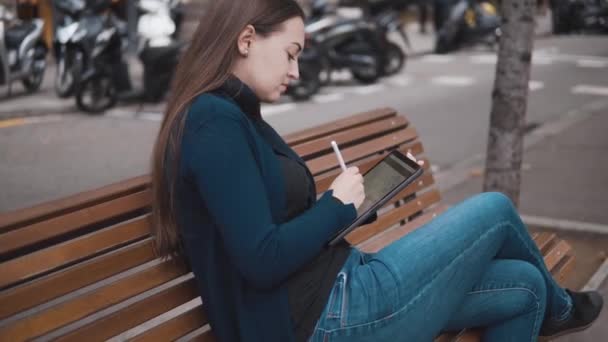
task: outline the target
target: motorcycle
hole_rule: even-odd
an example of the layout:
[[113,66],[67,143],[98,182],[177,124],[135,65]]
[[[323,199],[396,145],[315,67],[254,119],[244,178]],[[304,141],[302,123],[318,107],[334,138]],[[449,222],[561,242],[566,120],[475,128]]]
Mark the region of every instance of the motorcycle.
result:
[[42,83],[46,67],[46,60],[47,48],[42,39],[43,20],[39,19],[35,19],[26,21],[16,21],[15,17],[7,10],[4,6],[0,5],[0,85],[7,85],[8,89],[8,96],[12,95],[12,82],[19,80],[28,92],[33,92],[39,89]]
[[83,73],[89,66],[91,53],[95,46],[95,42],[97,37],[111,21],[110,14],[104,13],[109,7],[109,3],[105,0],[100,1],[74,0],[55,0],[54,5],[58,12],[63,14],[57,27],[53,47],[57,65],[55,77],[55,92],[61,98],[71,97],[80,83]]
[[586,33],[597,33],[604,34],[608,33],[608,0],[564,0],[555,2],[552,13],[553,25],[553,32],[556,34],[563,34],[575,32]]
[[496,7],[489,2],[479,2],[475,0],[459,0],[452,8],[448,18],[438,33],[435,48],[435,52],[441,54],[447,53],[458,49],[467,45],[473,45],[479,43],[483,43],[495,49],[501,35],[500,26],[500,19],[497,13]]
[[169,14],[164,8],[153,5],[154,0],[139,2],[139,8],[143,13],[138,22],[138,34],[140,42],[138,49],[138,55],[144,67],[143,78],[143,88],[134,90],[129,73],[128,66],[123,57],[121,45],[117,42],[120,35],[115,31],[108,31],[107,35],[113,37],[101,40],[107,44],[100,45],[99,54],[94,55],[94,67],[84,78],[81,86],[76,95],[78,107],[85,112],[94,113],[100,113],[112,107],[119,101],[157,102],[162,100],[172,79],[183,45],[171,39],[176,28]]

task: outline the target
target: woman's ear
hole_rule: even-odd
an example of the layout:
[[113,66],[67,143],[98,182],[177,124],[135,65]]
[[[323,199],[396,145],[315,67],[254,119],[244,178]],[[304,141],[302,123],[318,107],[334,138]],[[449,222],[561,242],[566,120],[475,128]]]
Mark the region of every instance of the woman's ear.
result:
[[251,25],[247,25],[239,35],[237,42],[237,47],[240,53],[243,57],[247,57],[252,43],[255,39],[255,32],[256,34],[255,28]]

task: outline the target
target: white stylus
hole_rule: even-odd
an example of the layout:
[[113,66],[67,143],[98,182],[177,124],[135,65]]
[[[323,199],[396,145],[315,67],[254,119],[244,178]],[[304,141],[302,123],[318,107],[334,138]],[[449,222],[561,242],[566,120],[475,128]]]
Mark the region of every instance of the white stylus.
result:
[[347,168],[341,153],[336,142],[335,141],[331,141],[331,144],[334,151],[336,155],[340,165],[343,171],[346,171],[347,169]]

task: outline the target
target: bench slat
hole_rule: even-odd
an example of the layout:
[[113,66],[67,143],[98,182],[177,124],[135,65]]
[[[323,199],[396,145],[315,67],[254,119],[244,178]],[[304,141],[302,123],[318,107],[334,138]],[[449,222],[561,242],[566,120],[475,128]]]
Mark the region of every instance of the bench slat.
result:
[[546,232],[538,233],[538,237],[533,240],[535,240],[540,251],[544,253],[554,242],[556,239],[556,235],[551,233]]
[[207,318],[200,304],[199,306],[194,307],[174,318],[160,324],[135,337],[132,341],[134,342],[145,341],[160,341],[158,342],[173,341],[201,327],[206,324]]
[[45,220],[90,206],[94,205],[140,191],[147,187],[151,178],[147,175],[143,175],[93,190],[84,192],[61,199],[48,202],[32,207],[17,210],[10,212],[0,214],[0,233]]
[[347,236],[347,241],[354,245],[360,244],[382,232],[410,216],[411,216],[427,207],[439,202],[440,198],[439,192],[435,190],[426,193],[418,197],[415,202],[411,202],[393,209],[379,217],[376,222],[358,228]]
[[[416,139],[417,133],[413,128],[409,127],[405,130],[400,131],[350,147],[341,150],[345,162],[348,163],[370,156],[378,154],[382,151],[386,151],[402,144]],[[328,171],[336,167],[336,156],[332,153],[307,161],[307,164],[313,175]]]
[[367,253],[375,253],[394,241],[429,222],[436,216],[447,210],[447,206],[439,205],[438,206],[430,210],[418,217],[413,221],[389,230],[384,231],[377,236],[362,243],[357,246],[358,248]]
[[408,121],[402,116],[396,116],[364,126],[318,138],[292,147],[294,151],[304,159],[308,159],[309,156],[324,151],[329,152],[333,152],[332,148],[330,144],[333,139],[337,144],[344,148],[364,139],[368,139],[371,137],[388,134],[398,129],[407,127]]
[[212,330],[208,330],[192,338],[189,342],[217,342],[217,340],[215,336],[213,334]]
[[0,263],[0,288],[16,282],[21,282],[33,277],[83,259],[101,251],[119,247],[127,243],[136,241],[145,237],[149,234],[149,225],[148,216],[126,223],[124,223],[99,231],[95,232],[77,239],[73,240],[26,255],[6,262]]
[[359,126],[375,121],[398,115],[393,108],[381,108],[379,109],[370,111],[350,116],[327,123],[286,135],[282,138],[290,145],[295,145],[327,135],[331,134],[351,128]]
[[111,219],[130,212],[141,209],[150,205],[151,198],[151,194],[150,190],[145,190],[140,192],[122,197],[84,209],[25,227],[5,233],[0,236],[0,255],[10,253],[46,240],[70,233],[84,227]]
[[123,309],[76,330],[56,340],[58,342],[64,342],[71,341],[75,342],[86,341],[92,336],[100,340],[105,340],[128,330],[177,307],[199,296],[196,286],[195,279],[191,279],[173,286]]
[[0,335],[8,341],[18,341],[38,337],[66,325],[77,321],[87,316],[128,299],[185,274],[186,270],[177,267],[170,261],[165,261],[122,279],[82,295],[63,303],[33,314],[8,326],[0,328]]
[[575,264],[575,260],[574,256],[570,255],[565,255],[560,261],[556,267],[555,266],[556,271],[555,273],[558,281],[561,285],[565,280],[566,276],[571,272]]
[[561,259],[568,254],[571,250],[571,246],[563,240],[561,240],[550,249],[545,255],[545,262],[549,270],[552,270],[556,266],[557,266]]
[[27,283],[4,292],[0,292],[0,315],[0,319],[2,319],[64,295],[119,273],[156,259],[151,238],[107,254],[84,263],[80,263],[65,270],[55,273],[33,282]]

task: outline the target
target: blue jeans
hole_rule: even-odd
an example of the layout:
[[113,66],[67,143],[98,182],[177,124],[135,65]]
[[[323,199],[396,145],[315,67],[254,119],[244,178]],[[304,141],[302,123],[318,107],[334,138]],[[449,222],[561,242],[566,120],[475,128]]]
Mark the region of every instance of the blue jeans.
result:
[[375,254],[366,254],[354,248],[337,278],[326,306],[309,341],[415,341],[431,341],[442,332],[474,327],[485,327],[483,341],[536,341],[544,318],[559,320],[566,318],[572,306],[570,297],[554,280],[544,264],[542,255],[531,238],[512,203],[506,196],[498,193],[485,193],[473,197],[450,209],[424,226],[394,242]]

